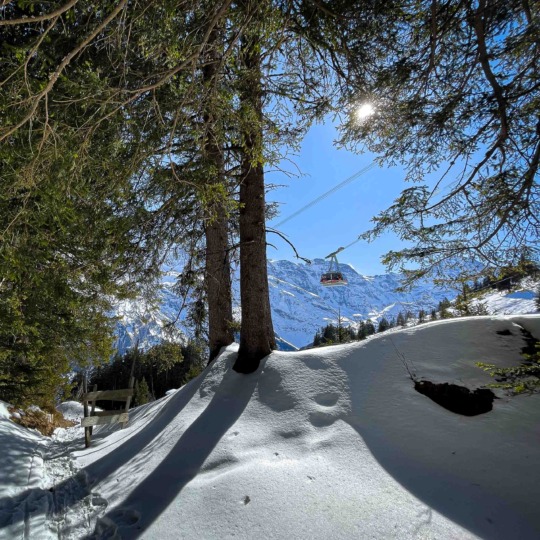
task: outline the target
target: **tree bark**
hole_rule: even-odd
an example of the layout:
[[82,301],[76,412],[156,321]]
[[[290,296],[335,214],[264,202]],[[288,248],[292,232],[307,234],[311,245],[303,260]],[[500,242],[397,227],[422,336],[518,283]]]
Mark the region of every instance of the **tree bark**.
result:
[[262,148],[262,112],[261,59],[257,40],[252,38],[242,38],[241,55],[244,62],[240,93],[240,102],[243,115],[243,129],[242,182],[240,188],[240,210],[239,225],[240,247],[240,285],[242,316],[240,347],[234,370],[243,373],[252,373],[258,368],[261,360],[276,348],[270,309],[266,251],[265,212],[265,193]]
[[[208,307],[209,329],[209,363],[217,356],[221,348],[235,341],[232,326],[232,302],[228,229],[228,219],[224,200],[212,200],[207,212],[205,226],[206,250],[206,263],[205,278]],[[220,28],[214,28],[210,35],[208,46],[208,62],[203,69],[203,77],[206,94],[204,117],[205,131],[203,145],[203,154],[209,175],[207,180],[208,184],[225,184],[224,171],[224,157],[216,124],[215,87],[218,86],[216,80],[219,75]]]

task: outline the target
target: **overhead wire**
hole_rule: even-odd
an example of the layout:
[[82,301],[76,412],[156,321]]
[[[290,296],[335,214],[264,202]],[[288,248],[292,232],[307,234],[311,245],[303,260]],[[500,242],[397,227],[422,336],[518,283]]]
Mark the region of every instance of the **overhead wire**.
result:
[[372,162],[371,164],[365,167],[358,171],[354,174],[335,186],[331,189],[310,202],[286,218],[277,223],[274,227],[279,227],[325,199],[335,192],[349,184],[376,166],[376,162]]

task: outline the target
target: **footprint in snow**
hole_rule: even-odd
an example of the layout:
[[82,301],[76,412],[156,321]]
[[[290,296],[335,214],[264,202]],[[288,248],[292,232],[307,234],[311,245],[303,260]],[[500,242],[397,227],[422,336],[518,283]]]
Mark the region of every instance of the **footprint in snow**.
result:
[[338,392],[334,392],[328,391],[330,392],[323,392],[318,394],[313,397],[314,401],[319,405],[325,407],[332,407],[338,402],[339,396]]
[[311,424],[315,427],[327,427],[333,424],[337,419],[336,417],[328,413],[324,412],[312,412],[309,416],[309,420]]
[[117,508],[109,514],[110,519],[119,527],[129,527],[135,525],[140,519],[140,513],[134,510],[123,508]]
[[125,528],[134,526],[140,519],[140,515],[137,511],[124,508],[117,508],[111,512],[106,516],[99,518],[96,523],[94,534],[87,537],[87,540],[96,540],[120,538],[118,531],[119,528]]

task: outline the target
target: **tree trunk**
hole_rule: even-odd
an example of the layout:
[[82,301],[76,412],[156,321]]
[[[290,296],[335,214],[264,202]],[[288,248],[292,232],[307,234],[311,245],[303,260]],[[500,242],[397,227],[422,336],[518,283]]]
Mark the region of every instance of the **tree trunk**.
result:
[[[210,362],[218,355],[221,348],[230,344],[234,341],[232,326],[232,303],[229,246],[228,241],[228,219],[225,207],[225,201],[217,199],[211,201],[207,211],[205,226],[206,248],[206,263],[205,280],[208,305]],[[206,94],[204,117],[205,130],[203,145],[203,153],[209,176],[207,180],[208,184],[225,184],[224,171],[224,160],[216,123],[215,90],[219,67],[220,32],[218,28],[212,31],[209,41],[208,63],[203,69],[203,76]]]
[[242,183],[240,187],[240,213],[239,224],[240,246],[240,285],[242,316],[240,347],[237,360],[234,366],[235,371],[243,373],[252,373],[258,368],[260,360],[276,348],[270,309],[266,251],[265,214],[265,192],[262,147],[262,109],[261,60],[256,39],[243,38],[241,52],[244,63],[244,72],[242,76],[240,96],[243,124]]

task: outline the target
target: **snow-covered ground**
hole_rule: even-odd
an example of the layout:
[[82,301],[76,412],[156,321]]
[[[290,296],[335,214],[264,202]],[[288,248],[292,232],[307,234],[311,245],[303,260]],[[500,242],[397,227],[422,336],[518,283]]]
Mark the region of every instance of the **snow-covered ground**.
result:
[[230,370],[237,350],[231,346],[198,378],[159,401],[132,410],[129,426],[124,431],[107,425],[95,430],[92,447],[85,451],[80,427],[57,431],[52,440],[21,428],[0,413],[0,538],[143,539],[239,538],[246,539],[394,539],[540,538],[540,451],[540,395],[499,398],[490,413],[468,418],[449,412],[414,390],[404,364],[421,378],[476,387],[490,383],[489,376],[474,365],[477,361],[505,365],[519,364],[523,328],[540,338],[540,315],[500,317],[478,317],[440,321],[377,335],[363,342],[298,352],[274,352],[254,375],[240,375]]
[[531,278],[524,278],[521,282],[513,291],[490,291],[481,297],[474,300],[473,305],[480,303],[484,305],[489,314],[507,315],[533,313],[539,311],[536,304],[537,292],[540,285],[539,281]]

